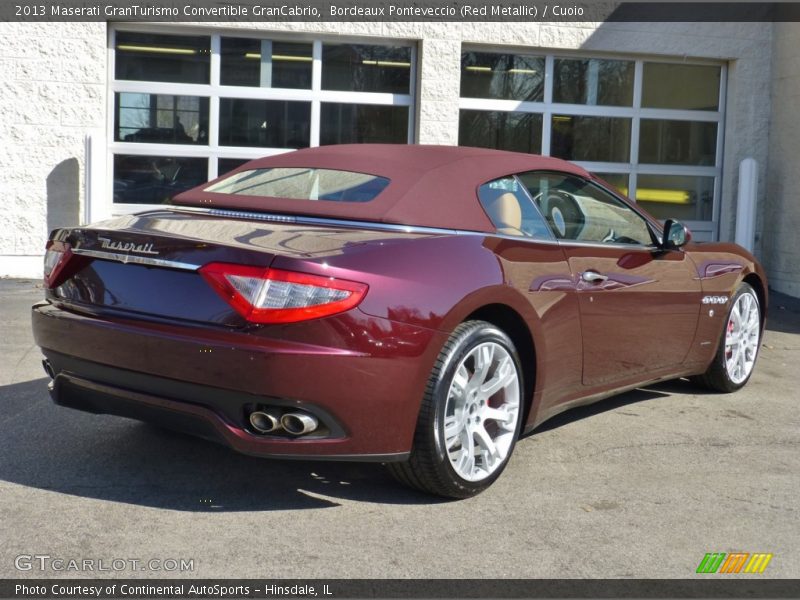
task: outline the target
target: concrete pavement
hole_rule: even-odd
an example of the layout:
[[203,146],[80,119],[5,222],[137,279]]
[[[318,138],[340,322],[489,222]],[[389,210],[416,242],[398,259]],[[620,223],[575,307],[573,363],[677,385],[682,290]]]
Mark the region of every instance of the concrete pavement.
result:
[[755,374],[746,389],[732,395],[712,395],[682,380],[636,391],[559,416],[519,443],[507,471],[488,492],[467,501],[443,502],[398,486],[378,465],[270,461],[242,456],[207,442],[124,419],[85,414],[55,406],[49,400],[39,354],[30,334],[29,306],[43,295],[37,282],[0,279],[0,577],[86,576],[92,573],[16,570],[17,556],[42,554],[65,559],[193,559],[193,572],[121,570],[114,576],[277,577],[525,578],[530,577],[691,577],[706,552],[770,552],[775,555],[764,576],[800,578],[800,393],[800,302],[775,294],[771,299],[769,325]]

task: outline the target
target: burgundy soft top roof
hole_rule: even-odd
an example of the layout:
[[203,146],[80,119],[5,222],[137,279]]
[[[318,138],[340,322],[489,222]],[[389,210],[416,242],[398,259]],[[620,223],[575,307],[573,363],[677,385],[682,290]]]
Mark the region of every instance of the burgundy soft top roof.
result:
[[477,199],[477,188],[482,184],[502,176],[533,170],[553,170],[589,177],[584,169],[562,160],[534,155],[478,148],[428,145],[353,144],[310,148],[255,160],[239,167],[235,172],[257,168],[288,167],[311,167],[359,172],[389,178],[390,184],[376,198],[368,202],[317,201],[203,192],[210,184],[206,183],[176,196],[173,202],[183,205],[265,211],[287,214],[329,217],[352,220],[376,221],[389,223],[492,232],[494,228]]

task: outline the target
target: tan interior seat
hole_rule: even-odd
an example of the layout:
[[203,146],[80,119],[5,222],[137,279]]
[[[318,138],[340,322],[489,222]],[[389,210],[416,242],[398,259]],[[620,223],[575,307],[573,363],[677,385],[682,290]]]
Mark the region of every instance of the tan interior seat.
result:
[[486,209],[489,215],[496,227],[498,233],[508,235],[524,235],[521,230],[522,224],[522,211],[517,197],[512,192],[507,192],[500,195],[495,199],[487,203]]

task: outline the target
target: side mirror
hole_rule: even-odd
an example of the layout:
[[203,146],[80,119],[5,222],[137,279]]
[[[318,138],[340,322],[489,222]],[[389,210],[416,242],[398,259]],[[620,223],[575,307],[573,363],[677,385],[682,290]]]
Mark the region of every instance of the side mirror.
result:
[[691,240],[691,234],[688,228],[680,222],[676,220],[669,219],[665,222],[662,239],[662,248],[667,250],[680,248],[686,244]]

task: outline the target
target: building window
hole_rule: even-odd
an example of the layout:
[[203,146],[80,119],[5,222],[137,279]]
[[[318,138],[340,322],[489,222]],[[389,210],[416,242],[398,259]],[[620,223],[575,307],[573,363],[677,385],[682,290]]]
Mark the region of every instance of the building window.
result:
[[327,44],[323,45],[322,64],[322,89],[327,90],[362,92],[378,92],[398,94],[408,94],[410,89],[411,47],[380,46],[357,44]]
[[467,49],[462,54],[459,144],[544,154],[577,162],[637,201],[658,219],[678,218],[687,222],[699,240],[716,238],[721,175],[721,149],[724,118],[725,66],[692,61],[674,62],[637,59],[498,53]]
[[115,78],[121,80],[198,84],[208,84],[210,80],[210,65],[211,53],[209,36],[182,36],[118,31],[115,40]]
[[300,42],[236,34],[184,35],[152,33],[121,28],[110,30],[113,63],[111,89],[114,104],[109,127],[114,135],[109,147],[116,212],[126,212],[125,204],[162,204],[178,193],[221,175],[255,158],[318,145],[346,143],[413,143],[414,95],[416,48],[410,43],[337,43],[320,40]]
[[634,66],[633,61],[590,59],[570,59],[556,58],[554,62],[553,102],[558,103],[614,106],[633,106]]
[[204,181],[208,168],[208,159],[192,157],[116,154],[113,158],[114,179],[113,197],[114,203],[127,204],[159,204],[167,202],[176,194],[193,185],[198,185]]
[[321,111],[320,136],[321,145],[353,143],[406,143],[408,136],[408,110],[402,107],[335,103],[323,103]]
[[680,109],[686,110],[717,111],[720,105],[721,68],[717,66],[710,66],[646,62],[643,66],[642,107],[649,108]]
[[221,146],[255,147],[262,148],[290,148],[295,149],[309,147],[310,143],[311,109],[311,102],[276,100],[260,100],[229,98],[221,98],[219,102],[219,132],[218,139]]
[[542,114],[508,111],[462,110],[459,115],[459,145],[498,148],[507,150],[528,153],[539,153],[541,146],[542,124]]
[[461,97],[531,101],[535,102],[543,100],[545,66],[543,57],[535,56],[478,52],[466,52],[462,54]]
[[312,43],[290,43],[248,38],[221,37],[221,66],[220,81],[222,85],[254,87],[301,89],[311,90],[312,85],[313,47]]
[[556,157],[578,162],[600,162],[629,163],[631,142],[630,138],[631,122],[630,118],[552,114],[551,119],[551,154]]
[[209,105],[208,98],[193,96],[179,96],[164,94],[123,93],[115,93],[115,141],[184,144],[207,144],[207,136]]

